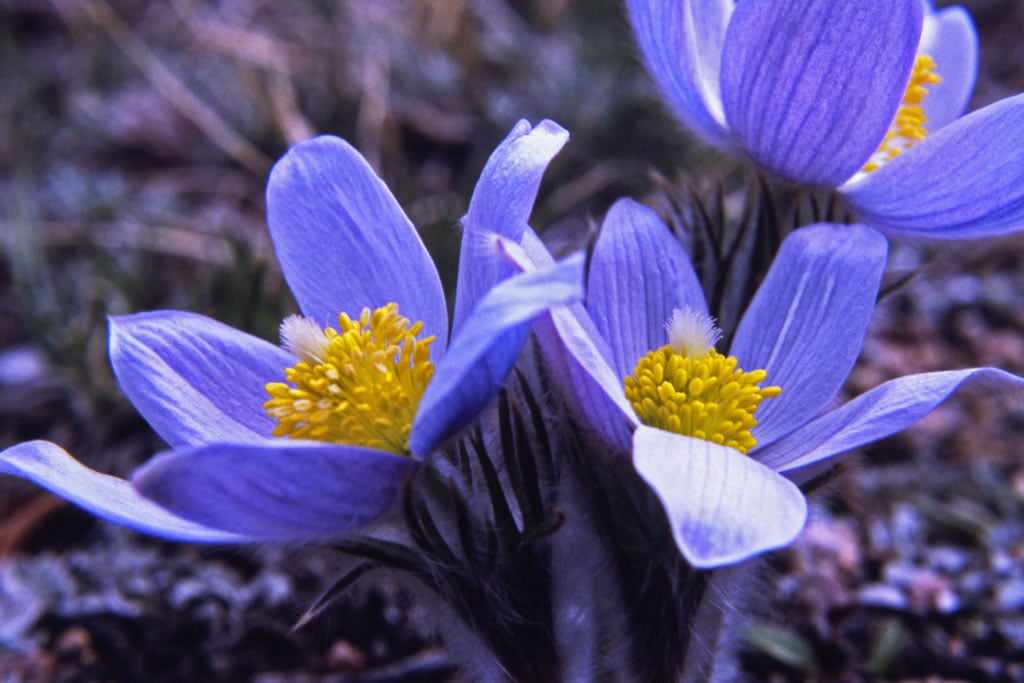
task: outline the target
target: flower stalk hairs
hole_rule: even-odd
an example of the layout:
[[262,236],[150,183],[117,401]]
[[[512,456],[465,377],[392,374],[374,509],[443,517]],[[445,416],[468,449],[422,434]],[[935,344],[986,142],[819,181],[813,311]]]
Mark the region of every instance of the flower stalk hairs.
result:
[[[185,541],[220,543],[338,539],[370,525],[393,507],[414,469],[493,400],[519,355],[533,319],[550,309],[581,299],[582,265],[578,258],[529,273],[506,272],[483,289],[465,286],[473,302],[449,345],[446,304],[436,270],[411,222],[359,153],[339,138],[319,137],[298,144],[273,168],[267,190],[268,222],[280,265],[302,312],[283,321],[280,347],[193,313],[162,311],[115,317],[110,320],[110,357],[122,390],[173,451],[155,457],[126,481],[90,470],[53,443],[30,441],[0,453],[0,471],[29,479],[100,516],[153,535]],[[486,218],[496,221],[528,215],[547,161],[564,145],[564,131],[547,121],[533,127],[521,121],[490,158],[475,195],[503,199]],[[500,254],[502,240],[481,227],[481,241]],[[463,261],[459,279],[475,282],[473,261]]]
[[977,36],[968,14],[958,6],[937,11],[922,0],[770,0],[740,3],[729,0],[627,0],[628,12],[641,53],[664,98],[681,121],[703,141],[726,152],[743,156],[777,177],[809,188],[836,189],[859,220],[893,237],[916,239],[961,239],[1006,234],[1024,227],[1024,161],[1018,151],[1024,143],[1024,95],[1009,97],[963,117],[974,86],[977,67]]

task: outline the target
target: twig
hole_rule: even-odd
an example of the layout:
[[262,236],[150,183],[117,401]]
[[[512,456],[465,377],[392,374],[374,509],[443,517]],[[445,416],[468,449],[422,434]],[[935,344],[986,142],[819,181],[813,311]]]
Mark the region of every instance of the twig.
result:
[[[151,83],[157,92],[185,117],[195,125],[217,146],[252,173],[262,176],[269,171],[271,160],[250,142],[238,133],[219,115],[196,95],[144,44],[114,12],[104,0],[77,0],[79,4],[96,24],[107,33]],[[59,12],[66,15],[68,11],[67,3],[71,0],[53,0]]]

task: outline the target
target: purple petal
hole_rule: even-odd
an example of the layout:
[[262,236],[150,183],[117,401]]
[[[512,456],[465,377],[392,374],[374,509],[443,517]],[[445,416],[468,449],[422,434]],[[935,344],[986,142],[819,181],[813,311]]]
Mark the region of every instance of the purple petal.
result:
[[811,465],[902,431],[923,418],[961,387],[979,388],[1001,393],[1024,391],[1024,379],[993,368],[974,369],[917,374],[891,380],[836,409],[821,416],[780,440],[755,452],[756,460],[774,469],[787,472]]
[[722,91],[725,116],[739,144],[755,162],[778,176],[805,184],[835,187],[855,174],[878,147],[891,124],[907,87],[921,32],[923,6],[920,0],[779,0],[775,2],[739,2],[729,25],[722,60]]
[[423,321],[425,335],[435,335],[440,342],[432,350],[442,354],[448,333],[446,304],[437,271],[418,234],[390,192],[361,155],[345,141],[325,135],[298,143],[273,167],[267,189],[267,220],[282,271],[304,314],[324,326],[336,325],[339,312],[357,316],[364,307],[375,309],[393,301],[398,304],[400,313],[414,322]]
[[632,373],[638,360],[647,353],[669,343],[665,326],[676,308],[688,307],[707,313],[707,308],[701,288],[686,252],[654,211],[628,199],[623,199],[615,203],[606,216],[592,254],[587,285],[587,308],[597,328],[611,349],[613,369],[622,377]]
[[708,568],[730,564],[791,543],[803,528],[807,513],[806,499],[793,483],[738,451],[704,440],[679,435],[648,427],[640,427],[635,431],[633,454],[635,468],[660,498],[672,527],[676,543],[685,558],[695,567]]
[[937,70],[942,79],[940,83],[929,86],[929,92],[922,105],[928,120],[926,128],[931,132],[935,132],[960,117],[966,109],[972,95],[977,75],[979,50],[977,33],[969,14],[962,7],[951,7],[937,12],[929,10],[925,17],[920,46],[917,52],[929,55],[935,59]]
[[[610,366],[611,351],[582,304],[555,309],[535,321],[533,330],[541,349],[543,369],[566,398],[567,407],[581,429],[593,432],[613,450],[625,455],[630,451],[632,428],[638,423],[635,413],[625,397],[623,380]],[[532,230],[526,230],[520,248],[505,243],[505,256],[523,270],[549,267],[554,261],[544,245]]]
[[958,239],[986,237],[1014,232],[1024,227],[1024,156],[1019,152],[1024,146],[1024,94],[1002,100],[970,114],[943,128],[875,171],[844,188],[844,194],[857,213],[859,219],[893,237],[916,239]]
[[567,259],[557,266],[512,276],[492,289],[481,299],[461,332],[455,336],[445,361],[437,365],[435,374],[422,398],[410,436],[410,451],[424,459],[441,442],[455,433],[472,419],[495,397],[519,356],[530,329],[531,320],[553,308],[582,300],[583,259],[581,255]]
[[887,254],[886,240],[878,233],[862,226],[820,225],[800,229],[786,238],[766,278],[759,289],[739,325],[730,353],[739,359],[739,366],[745,370],[766,369],[767,377],[763,384],[783,387],[781,395],[763,402],[757,413],[758,425],[752,433],[764,445],[795,429],[822,411],[837,395],[858,357],[873,310]]
[[325,540],[343,537],[378,519],[393,506],[409,473],[418,462],[406,457],[355,446],[279,440],[262,445],[240,444],[214,444],[158,456],[137,471],[131,483],[144,496],[186,519],[262,540],[287,541]]
[[295,358],[281,348],[200,315],[174,311],[158,311],[110,318],[109,352],[114,371],[123,391],[158,434],[174,449],[216,441],[258,442],[269,438],[276,423],[263,410],[263,403],[269,398],[264,388],[267,382],[283,381],[285,369],[295,363]]
[[[520,120],[490,157],[482,173],[472,197],[468,212],[463,221],[464,234],[460,254],[460,264],[453,318],[453,337],[459,332],[463,323],[489,289],[516,271],[507,262],[485,251],[491,242],[486,236],[492,233],[518,243],[527,229],[541,180],[548,165],[568,140],[568,132],[552,120],[544,120],[534,127],[524,120]],[[482,245],[478,239],[482,234],[485,238]]]
[[30,480],[60,497],[73,503],[106,520],[149,534],[170,540],[201,543],[238,543],[256,540],[242,535],[212,528],[178,517],[138,494],[127,481],[95,471],[83,465],[58,446],[43,440],[19,444],[0,452],[0,473],[9,474]]
[[625,396],[624,377],[619,377],[609,363],[610,352],[582,305],[555,310],[535,323],[534,330],[542,353],[543,367],[563,396],[568,410],[572,413],[580,428],[594,433],[614,451],[627,454],[630,449],[632,428],[640,423]]
[[734,147],[725,128],[719,84],[720,63],[727,26],[734,4],[733,0],[626,0],[629,16],[646,64],[667,102],[685,125],[709,144],[728,151]]

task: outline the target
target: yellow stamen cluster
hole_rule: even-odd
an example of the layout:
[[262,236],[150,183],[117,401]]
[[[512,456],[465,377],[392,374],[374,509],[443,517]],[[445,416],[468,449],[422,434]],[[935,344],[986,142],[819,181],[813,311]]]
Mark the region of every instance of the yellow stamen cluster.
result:
[[926,124],[928,120],[921,105],[928,94],[928,86],[941,82],[941,77],[936,71],[936,63],[931,56],[922,54],[917,56],[908,87],[894,121],[879,148],[864,167],[863,172],[870,172],[878,169],[886,162],[894,158],[927,136]]
[[435,338],[415,339],[422,329],[421,321],[410,325],[410,321],[399,314],[397,304],[391,303],[371,312],[367,307],[355,322],[343,313],[339,315],[339,331],[329,327],[318,335],[309,328],[319,329],[312,321],[298,317],[286,320],[282,327],[282,336],[286,346],[300,357],[300,362],[285,371],[287,383],[269,383],[265,387],[271,398],[263,405],[267,413],[279,422],[272,435],[363,446],[408,455],[408,438],[420,399],[433,374],[434,367],[429,358],[430,345]]
[[735,357],[722,355],[712,348],[699,358],[677,353],[670,344],[650,352],[639,360],[633,375],[625,378],[625,395],[644,424],[676,433],[710,441],[747,453],[757,444],[750,431],[757,423],[754,414],[763,399],[778,396],[782,388],[775,386],[763,387],[757,386],[767,377],[764,369],[747,372],[737,368],[738,361]]

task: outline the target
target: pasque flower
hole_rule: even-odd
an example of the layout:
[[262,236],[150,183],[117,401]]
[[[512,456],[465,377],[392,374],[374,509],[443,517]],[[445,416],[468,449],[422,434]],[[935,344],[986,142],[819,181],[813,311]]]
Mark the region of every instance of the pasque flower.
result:
[[562,389],[579,394],[570,401],[585,407],[576,414],[613,447],[632,454],[634,467],[660,498],[681,552],[694,566],[711,567],[735,562],[791,542],[804,526],[807,502],[798,486],[833,464],[837,456],[907,428],[926,415],[961,386],[973,385],[1006,391],[1024,389],[1024,379],[990,368],[924,373],[891,380],[839,406],[836,399],[859,354],[874,307],[887,255],[886,241],[877,231],[856,224],[839,231],[826,223],[797,230],[786,239],[737,328],[727,355],[714,350],[716,336],[700,286],[684,249],[652,210],[622,199],[608,212],[593,250],[587,284],[586,317],[563,310],[551,316],[561,327],[548,332],[566,352],[555,361],[561,369]]
[[[356,150],[336,137],[319,137],[295,145],[273,169],[267,189],[268,224],[282,270],[303,314],[282,323],[282,348],[197,314],[166,310],[115,317],[110,320],[110,357],[120,385],[134,405],[173,450],[152,459],[126,481],[88,469],[55,444],[38,441],[17,445],[0,453],[0,471],[25,477],[102,517],[161,537],[202,542],[321,539],[342,536],[372,522],[391,507],[410,470],[478,413],[494,397],[517,358],[535,316],[582,298],[582,260],[577,258],[522,274],[511,268],[481,287],[467,286],[473,303],[456,306],[464,314],[448,345],[447,309],[437,271],[415,229],[386,187]],[[499,259],[504,240],[484,224],[527,219],[547,163],[565,142],[565,131],[549,121],[533,127],[521,121],[492,155],[477,186],[468,222],[479,248],[489,248]],[[475,262],[462,260],[460,278],[476,284]]]
[[973,90],[977,64],[977,38],[969,16],[958,6],[937,12],[922,0],[771,0],[737,3],[732,0],[627,0],[629,14],[643,57],[667,102],[684,124],[706,142],[728,152],[745,156],[769,172],[790,181],[817,188],[837,188],[860,220],[892,236],[925,239],[959,239],[1008,233],[1024,226],[1024,158],[1018,152],[1024,144],[1024,95],[1007,98],[961,118]]

